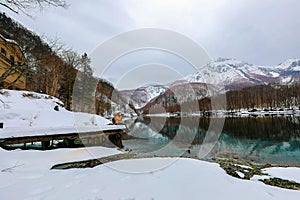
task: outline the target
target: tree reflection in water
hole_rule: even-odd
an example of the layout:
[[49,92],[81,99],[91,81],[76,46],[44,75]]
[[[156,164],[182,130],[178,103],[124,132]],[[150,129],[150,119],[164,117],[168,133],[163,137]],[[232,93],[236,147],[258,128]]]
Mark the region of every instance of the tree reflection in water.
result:
[[[236,157],[265,163],[288,164],[300,166],[300,117],[292,116],[270,116],[266,117],[227,117],[220,137],[213,149],[207,157],[210,158],[222,156],[231,157]],[[161,138],[167,138],[163,141],[170,141],[174,139],[179,130],[184,133],[177,136],[175,141],[178,143],[182,142],[183,143],[191,141],[191,149],[192,154],[196,155],[198,150],[202,143],[205,136],[206,136],[210,121],[210,117],[203,117],[199,118],[195,117],[187,117],[183,120],[178,117],[164,118],[164,120],[159,120],[159,118],[151,117],[152,118],[146,117],[144,119],[135,121],[135,124],[144,124],[143,130],[135,130],[135,133],[142,134],[146,128],[157,134],[154,138],[152,136],[143,139],[151,141],[151,145],[156,145],[155,141],[160,141],[159,148],[161,148]],[[199,127],[190,124],[195,124],[195,120],[199,120]],[[150,145],[145,140],[143,145]],[[168,142],[164,142],[164,146],[168,144]],[[132,129],[137,129],[134,125]],[[177,148],[181,148],[179,144]]]

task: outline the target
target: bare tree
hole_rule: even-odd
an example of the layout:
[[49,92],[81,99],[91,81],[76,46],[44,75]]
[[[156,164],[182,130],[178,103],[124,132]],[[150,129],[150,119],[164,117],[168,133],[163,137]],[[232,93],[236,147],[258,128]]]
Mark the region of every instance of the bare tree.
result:
[[0,5],[1,5],[7,8],[13,12],[18,14],[21,12],[27,15],[27,16],[31,16],[30,15],[28,12],[29,9],[39,9],[41,10],[47,6],[49,6],[67,8],[68,6],[67,2],[64,0],[0,0]]
[[79,65],[80,67],[81,58],[79,54],[71,49],[66,49],[68,50],[63,50],[62,54],[61,55],[61,56],[65,63],[69,64],[69,65],[73,66],[74,69],[78,69],[80,68]]

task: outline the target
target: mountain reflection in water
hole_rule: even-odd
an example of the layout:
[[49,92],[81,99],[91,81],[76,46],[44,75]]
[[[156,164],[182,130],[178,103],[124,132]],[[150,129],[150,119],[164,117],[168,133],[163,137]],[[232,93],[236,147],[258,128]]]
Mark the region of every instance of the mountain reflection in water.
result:
[[[205,158],[208,159],[219,157],[239,158],[257,162],[266,163],[300,166],[300,117],[294,116],[271,116],[267,117],[226,117],[222,133],[217,137],[213,148]],[[172,156],[174,152],[185,152],[188,147],[189,156],[197,156],[205,137],[210,136],[211,133],[207,131],[210,125],[211,118],[207,117],[186,117],[182,118],[176,117],[165,118],[161,117],[146,117],[136,121],[130,125],[130,130],[129,134],[139,138],[134,140],[124,141],[126,146],[136,151],[145,153],[150,152],[154,152],[164,148],[163,154]],[[177,145],[168,146],[171,142]]]

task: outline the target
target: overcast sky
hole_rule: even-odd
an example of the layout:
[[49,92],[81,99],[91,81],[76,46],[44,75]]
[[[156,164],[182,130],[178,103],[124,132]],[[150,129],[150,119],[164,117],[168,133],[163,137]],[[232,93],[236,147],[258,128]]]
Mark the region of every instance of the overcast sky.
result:
[[6,10],[5,12],[27,27],[40,35],[44,35],[49,38],[57,38],[80,53],[91,52],[100,44],[109,38],[127,31],[142,28],[159,28],[172,30],[185,35],[200,44],[214,60],[220,57],[228,57],[243,60],[249,63],[261,65],[274,65],[283,62],[286,58],[300,58],[300,19],[299,15],[300,5],[300,0],[176,0],[97,0],[73,1],[69,0],[70,6],[67,10],[59,8],[49,8],[40,13],[34,13],[35,19],[31,19],[24,15],[15,15]]

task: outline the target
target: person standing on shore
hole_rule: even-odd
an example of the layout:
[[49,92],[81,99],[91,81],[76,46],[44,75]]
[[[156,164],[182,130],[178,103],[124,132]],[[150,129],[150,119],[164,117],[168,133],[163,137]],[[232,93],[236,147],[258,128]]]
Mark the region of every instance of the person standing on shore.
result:
[[115,112],[113,117],[112,122],[114,125],[120,124],[122,121],[122,115],[120,111],[116,111],[118,112]]

